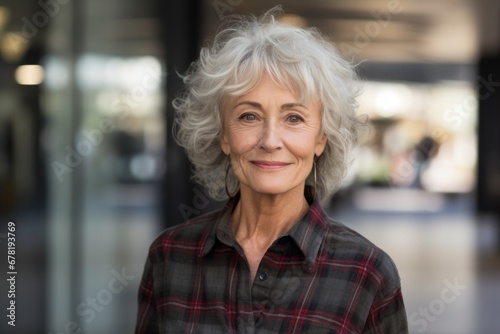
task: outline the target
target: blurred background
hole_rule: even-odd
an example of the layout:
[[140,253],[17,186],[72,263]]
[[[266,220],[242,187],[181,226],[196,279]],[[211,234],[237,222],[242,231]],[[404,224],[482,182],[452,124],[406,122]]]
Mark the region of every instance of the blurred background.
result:
[[[162,229],[221,206],[208,198],[203,189],[189,181],[190,166],[182,150],[172,141],[173,99],[183,85],[177,73],[183,73],[207,38],[212,37],[222,17],[235,13],[261,13],[280,2],[272,0],[0,0],[0,247],[2,252],[1,309],[7,309],[7,223],[16,224],[16,327],[9,326],[4,314],[0,326],[1,333],[132,333],[135,322],[137,290],[149,244]],[[359,63],[364,89],[359,99],[359,113],[369,115],[375,131],[356,152],[356,160],[341,190],[326,207],[330,215],[362,233],[392,256],[400,270],[411,333],[495,334],[500,332],[500,241],[500,91],[500,1],[496,0],[291,0],[283,3],[283,21],[300,26],[315,26],[333,40],[345,56]]]

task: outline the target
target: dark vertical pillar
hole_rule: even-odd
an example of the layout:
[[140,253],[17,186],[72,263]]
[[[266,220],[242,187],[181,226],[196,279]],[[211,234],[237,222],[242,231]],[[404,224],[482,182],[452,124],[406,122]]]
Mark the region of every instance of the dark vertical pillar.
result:
[[193,191],[195,186],[190,180],[190,174],[191,166],[183,150],[174,142],[172,134],[172,127],[174,120],[174,110],[172,106],[172,101],[183,88],[183,83],[178,74],[184,74],[191,63],[198,57],[200,41],[200,22],[201,0],[170,0],[168,1],[159,1],[160,12],[164,19],[162,29],[166,57],[165,61],[167,70],[166,85],[166,95],[167,149],[166,155],[167,159],[167,173],[163,184],[162,209],[162,216],[165,227],[173,226],[184,221],[186,217],[179,208],[183,205],[190,206],[194,198]]
[[[84,168],[80,167],[73,170],[69,179],[71,196],[69,209],[71,220],[68,224],[70,224],[71,246],[70,252],[72,258],[70,275],[67,279],[71,281],[72,288],[70,300],[70,305],[77,305],[82,298],[83,284],[82,272],[83,248],[83,221],[83,192],[80,190],[84,188]],[[74,1],[71,7],[71,40],[68,57],[69,63],[69,77],[70,83],[71,105],[70,132],[73,137],[71,147],[76,148],[79,140],[77,134],[80,130],[82,117],[82,94],[77,75],[77,66],[79,58],[83,54],[84,46],[84,40],[85,22],[83,14],[87,1]]]
[[500,55],[492,57],[483,57],[479,63],[478,92],[479,100],[478,143],[477,196],[477,208],[479,213],[495,213],[500,216]]

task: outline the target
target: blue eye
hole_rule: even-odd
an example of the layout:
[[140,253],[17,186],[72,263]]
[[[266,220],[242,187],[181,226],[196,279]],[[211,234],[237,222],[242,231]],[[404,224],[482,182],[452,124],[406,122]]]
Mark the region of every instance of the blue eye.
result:
[[290,115],[288,118],[288,120],[292,123],[298,123],[302,121],[303,119],[300,117],[296,115]]
[[244,114],[240,116],[241,121],[242,120],[249,121],[255,121],[257,119],[255,115],[251,114]]

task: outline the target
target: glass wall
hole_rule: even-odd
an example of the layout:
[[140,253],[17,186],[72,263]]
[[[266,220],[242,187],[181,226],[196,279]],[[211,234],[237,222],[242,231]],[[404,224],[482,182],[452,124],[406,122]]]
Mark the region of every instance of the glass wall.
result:
[[48,48],[43,63],[47,75],[43,88],[42,107],[47,123],[44,133],[50,194],[48,226],[49,243],[48,316],[48,327],[51,332],[58,333],[73,328],[81,328],[83,333],[114,333],[129,332],[135,323],[137,289],[139,284],[148,246],[159,230],[159,186],[166,169],[165,154],[164,86],[165,80],[159,21],[155,1],[104,1],[87,0],[62,4],[48,31]]

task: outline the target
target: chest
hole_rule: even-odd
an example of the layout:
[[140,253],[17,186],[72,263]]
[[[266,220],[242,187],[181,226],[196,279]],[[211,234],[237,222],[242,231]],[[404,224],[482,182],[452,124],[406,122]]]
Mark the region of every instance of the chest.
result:
[[[373,297],[364,289],[359,289],[363,282],[345,276],[345,272],[327,271],[325,266],[309,270],[301,254],[280,249],[271,249],[261,256],[244,256],[230,247],[220,247],[204,257],[193,259],[193,263],[181,263],[171,262],[166,271],[164,279],[154,284],[157,294],[159,315],[168,326],[170,332],[189,332],[188,328],[193,328],[193,333],[212,333],[216,332],[239,333],[275,333],[279,332],[296,333],[342,333],[339,326],[350,329],[344,333],[356,333],[361,331]],[[356,307],[347,310],[346,305],[352,305],[355,301]],[[252,283],[250,277],[256,277]]]

